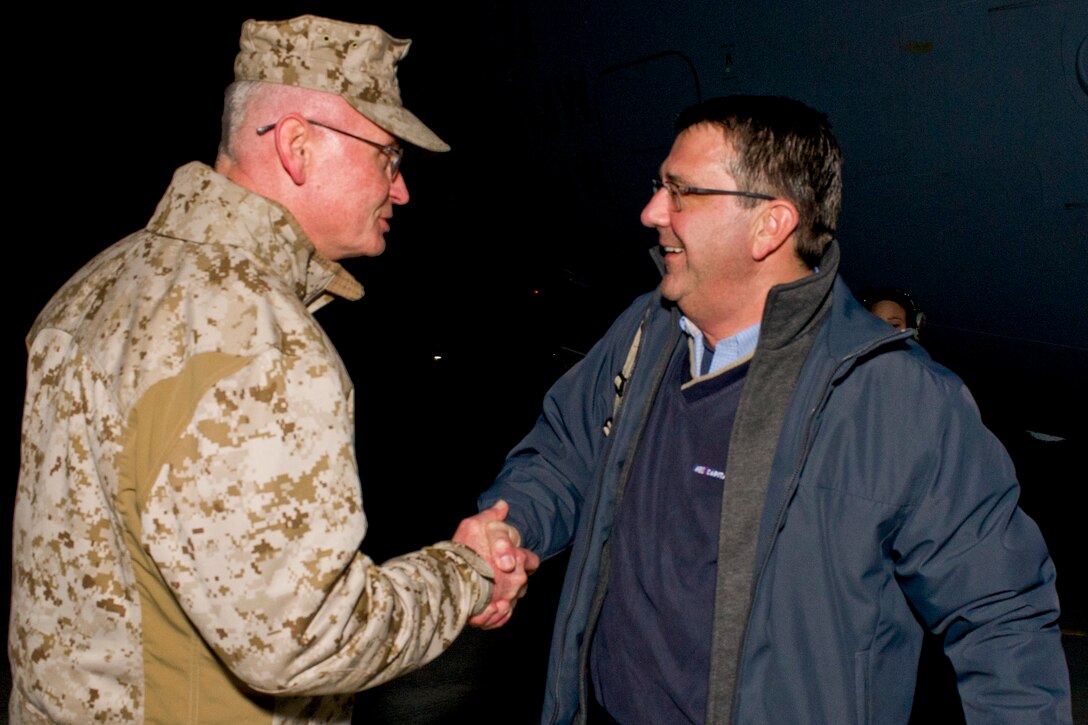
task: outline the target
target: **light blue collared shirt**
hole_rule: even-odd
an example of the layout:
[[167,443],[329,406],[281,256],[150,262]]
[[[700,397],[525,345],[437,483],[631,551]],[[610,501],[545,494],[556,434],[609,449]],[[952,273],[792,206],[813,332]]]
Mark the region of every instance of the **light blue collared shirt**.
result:
[[743,330],[730,337],[718,341],[715,347],[709,369],[706,373],[701,373],[703,366],[703,357],[706,350],[703,334],[694,323],[690,322],[685,316],[681,315],[679,323],[681,328],[692,340],[693,359],[692,372],[693,378],[703,374],[711,374],[738,361],[753,355],[757,344],[760,330],[759,323]]

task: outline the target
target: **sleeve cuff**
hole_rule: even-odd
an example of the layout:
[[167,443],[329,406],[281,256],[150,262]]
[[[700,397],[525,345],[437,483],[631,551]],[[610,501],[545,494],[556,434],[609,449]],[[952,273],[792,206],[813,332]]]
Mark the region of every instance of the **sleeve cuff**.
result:
[[444,541],[434,544],[433,548],[443,550],[454,554],[465,562],[476,575],[470,579],[478,584],[477,599],[469,616],[473,616],[483,611],[491,600],[494,572],[491,566],[470,547],[453,541]]

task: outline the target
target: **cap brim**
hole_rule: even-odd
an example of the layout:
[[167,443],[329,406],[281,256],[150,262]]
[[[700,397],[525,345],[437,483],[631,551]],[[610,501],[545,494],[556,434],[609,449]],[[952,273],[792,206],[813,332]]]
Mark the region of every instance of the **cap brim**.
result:
[[357,99],[346,99],[358,111],[381,128],[402,140],[425,149],[436,152],[445,152],[450,150],[450,146],[440,138],[412,113],[403,107],[369,102]]

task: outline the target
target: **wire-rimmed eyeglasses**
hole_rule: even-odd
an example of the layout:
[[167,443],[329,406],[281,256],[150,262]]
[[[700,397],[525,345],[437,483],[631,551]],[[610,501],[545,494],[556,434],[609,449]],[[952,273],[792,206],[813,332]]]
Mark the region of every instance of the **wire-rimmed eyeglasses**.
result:
[[682,211],[682,197],[690,195],[702,196],[707,195],[722,195],[739,196],[761,200],[774,200],[778,197],[755,192],[736,190],[724,190],[695,187],[677,184],[671,181],[664,181],[655,178],[651,180],[652,187],[655,194],[663,188],[667,191],[674,211],[678,212]]
[[[388,171],[390,179],[395,179],[399,173],[399,169],[403,159],[404,153],[403,149],[397,144],[382,144],[362,137],[316,120],[307,118],[306,121],[311,124],[343,135],[367,144],[385,154],[388,160]],[[274,129],[277,124],[273,123],[256,128],[257,135],[261,136]]]

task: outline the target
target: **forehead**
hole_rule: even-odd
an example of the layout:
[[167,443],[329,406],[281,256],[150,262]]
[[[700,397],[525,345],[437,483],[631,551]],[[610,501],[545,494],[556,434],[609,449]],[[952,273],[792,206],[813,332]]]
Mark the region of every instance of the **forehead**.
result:
[[727,169],[735,154],[732,144],[727,141],[723,129],[707,124],[698,124],[682,131],[675,140],[669,155],[662,164],[661,171],[664,178],[672,180],[685,180],[697,176],[701,178],[732,178]]
[[875,314],[882,317],[890,317],[895,316],[905,319],[906,315],[906,311],[904,307],[898,303],[892,300],[881,300],[873,304],[872,311]]

